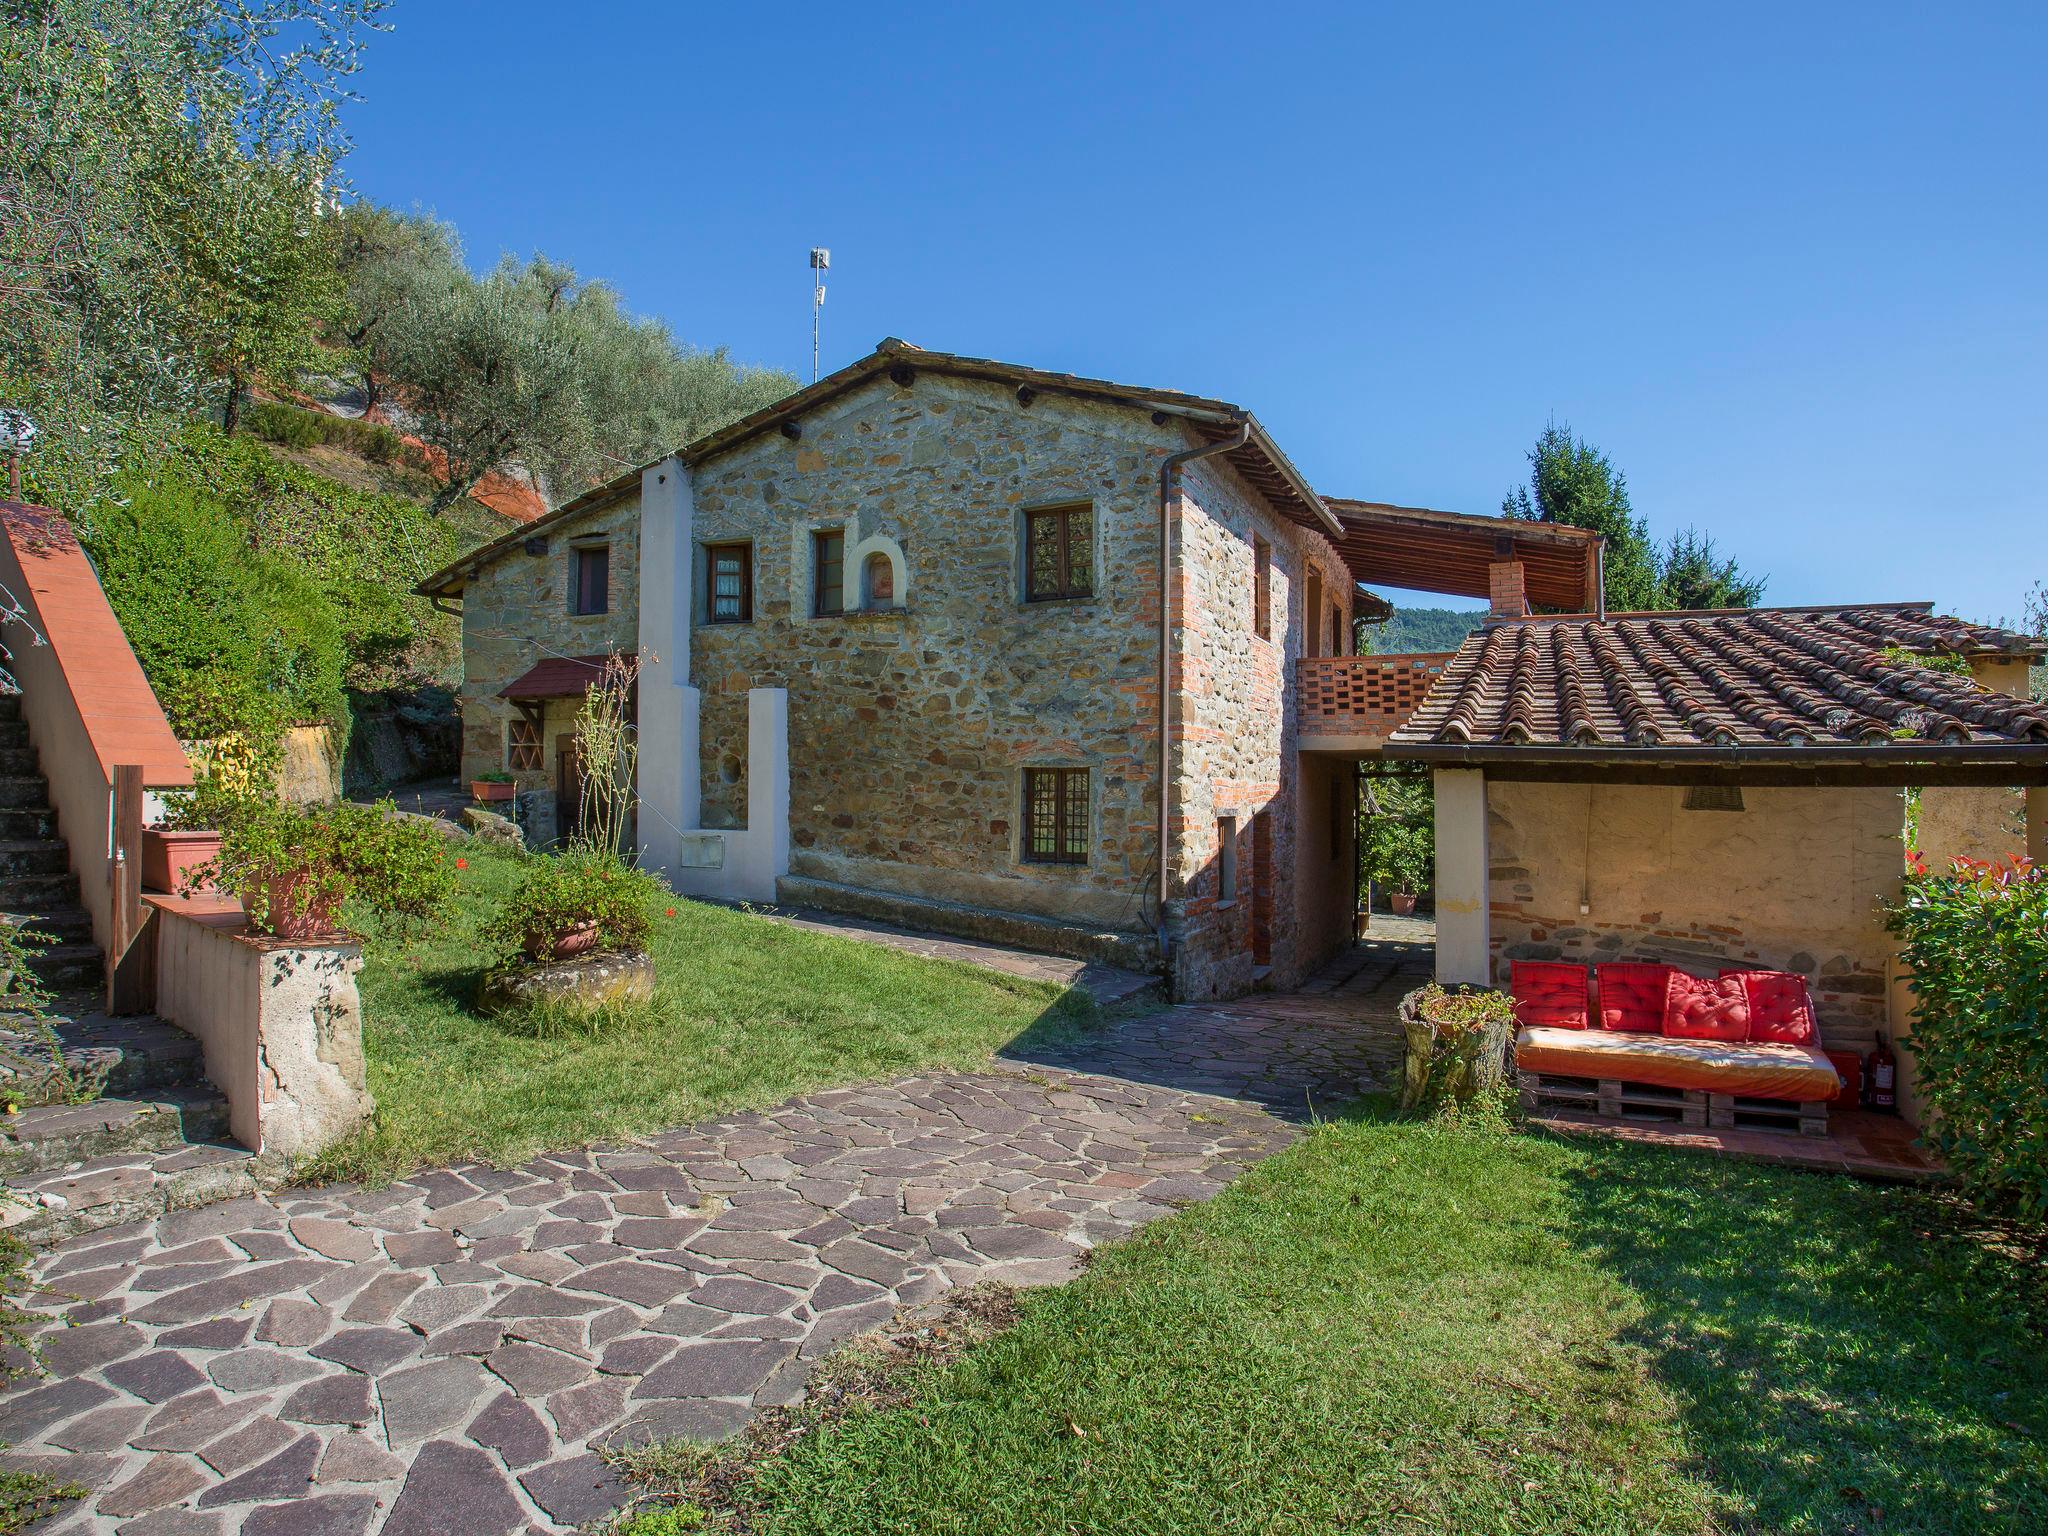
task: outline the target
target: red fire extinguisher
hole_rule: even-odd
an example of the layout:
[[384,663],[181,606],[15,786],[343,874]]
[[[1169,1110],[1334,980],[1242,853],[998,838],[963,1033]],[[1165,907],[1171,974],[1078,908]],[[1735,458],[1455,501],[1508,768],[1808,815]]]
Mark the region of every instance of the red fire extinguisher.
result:
[[1896,1113],[1896,1060],[1883,1035],[1879,1033],[1876,1046],[1868,1058],[1866,1066],[1866,1081],[1868,1085],[1868,1104],[1874,1110]]

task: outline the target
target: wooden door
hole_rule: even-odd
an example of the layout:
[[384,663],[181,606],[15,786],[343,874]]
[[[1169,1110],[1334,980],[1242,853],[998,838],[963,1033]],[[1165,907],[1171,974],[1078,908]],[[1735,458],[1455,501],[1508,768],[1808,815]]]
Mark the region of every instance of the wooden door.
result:
[[584,794],[583,770],[574,737],[565,733],[557,738],[556,815],[558,837],[567,840],[580,834],[583,822]]

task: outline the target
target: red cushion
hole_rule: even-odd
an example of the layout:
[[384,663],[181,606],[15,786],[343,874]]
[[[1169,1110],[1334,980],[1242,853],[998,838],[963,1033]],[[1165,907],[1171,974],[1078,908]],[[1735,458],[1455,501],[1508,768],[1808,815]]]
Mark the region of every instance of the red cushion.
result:
[[1668,979],[1661,1032],[1667,1037],[1739,1042],[1749,1039],[1750,1008],[1745,987],[1739,975],[1706,980],[1673,968]]
[[1820,1036],[1805,978],[1797,973],[1757,970],[1722,972],[1723,979],[1739,978],[1744,986],[1750,1009],[1750,1041],[1818,1046]]
[[1511,994],[1515,1002],[1517,1023],[1523,1026],[1583,1029],[1589,1027],[1588,968],[1579,964],[1515,960],[1511,970]]
[[1608,963],[1596,966],[1599,989],[1601,1026],[1606,1029],[1655,1034],[1662,1033],[1665,992],[1671,967],[1662,964]]

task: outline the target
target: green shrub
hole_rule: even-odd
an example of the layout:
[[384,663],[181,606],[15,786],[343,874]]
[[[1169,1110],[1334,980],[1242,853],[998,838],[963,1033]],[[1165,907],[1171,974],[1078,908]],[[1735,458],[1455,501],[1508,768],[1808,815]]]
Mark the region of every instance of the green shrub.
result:
[[[370,692],[449,682],[460,676],[460,624],[413,591],[418,579],[509,525],[489,510],[467,503],[438,518],[404,497],[360,491],[273,454],[261,441],[194,422],[172,441],[136,448],[130,467],[78,528],[152,684],[168,705],[190,674],[213,668],[281,698],[293,721],[328,723],[345,749],[350,718],[346,690]],[[341,420],[298,411],[315,422]]]
[[387,425],[349,418],[278,402],[255,402],[244,412],[243,423],[258,438],[303,450],[320,445],[339,445],[359,456],[380,464],[408,463],[417,458],[417,450],[409,450],[400,434]]
[[[448,865],[445,839],[431,827],[399,816],[390,800],[368,806],[346,802],[304,810],[253,797],[232,805],[221,821],[221,852],[198,873],[220,889],[241,895],[253,928],[273,933],[297,918],[328,916],[350,901],[364,914],[383,918],[424,919],[440,911],[454,891],[454,872]],[[274,906],[279,898],[290,902],[288,911]]]
[[1433,786],[1425,777],[1376,775],[1370,782],[1382,814],[1363,819],[1360,852],[1365,875],[1382,888],[1407,894],[1417,894],[1432,884],[1434,872],[1434,813]]
[[176,699],[197,673],[215,672],[277,696],[292,721],[329,723],[346,733],[348,656],[341,620],[314,580],[292,562],[256,550],[231,509],[212,491],[171,477],[132,484],[123,501],[100,508],[82,536],[115,612],[160,698]]
[[1914,1054],[1917,1091],[1934,1112],[1928,1137],[1977,1200],[2035,1222],[2048,1220],[2048,962],[2048,873],[2014,854],[2002,865],[1957,858],[1947,873],[1929,873],[1916,852],[1899,903],[1888,909],[1887,922],[1912,973],[1917,1010],[1912,1037],[1901,1043]]
[[515,961],[530,949],[543,950],[586,924],[596,923],[598,949],[615,951],[645,949],[653,930],[648,909],[666,890],[658,879],[619,860],[580,850],[533,859],[507,904],[490,925],[489,934],[502,959]]

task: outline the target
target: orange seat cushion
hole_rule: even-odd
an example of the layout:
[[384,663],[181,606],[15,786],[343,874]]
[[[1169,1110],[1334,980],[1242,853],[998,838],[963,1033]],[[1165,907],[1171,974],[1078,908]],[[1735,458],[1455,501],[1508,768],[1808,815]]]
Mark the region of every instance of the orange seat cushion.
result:
[[1672,967],[1661,964],[1623,963],[1604,963],[1596,966],[1599,994],[1601,1027],[1608,1030],[1653,1034],[1662,1033],[1667,983]]
[[1611,1080],[1793,1102],[1828,1101],[1840,1091],[1843,1083],[1828,1058],[1817,1049],[1792,1044],[1678,1039],[1616,1031],[1524,1028],[1517,1035],[1515,1052],[1517,1068],[1552,1075]]
[[1580,1029],[1589,1027],[1588,968],[1579,964],[1517,960],[1512,962],[1510,991],[1515,1004],[1516,1018],[1519,1025]]
[[1749,1038],[1750,1010],[1747,991],[1740,976],[1703,979],[1673,968],[1668,979],[1661,1033],[1668,1037],[1738,1042]]
[[1749,1038],[1754,1041],[1813,1046],[1820,1045],[1819,1031],[1811,999],[1804,976],[1790,972],[1755,970],[1722,972],[1723,979],[1739,978],[1748,997],[1750,1013]]

